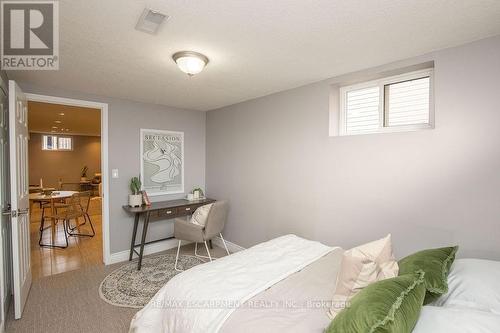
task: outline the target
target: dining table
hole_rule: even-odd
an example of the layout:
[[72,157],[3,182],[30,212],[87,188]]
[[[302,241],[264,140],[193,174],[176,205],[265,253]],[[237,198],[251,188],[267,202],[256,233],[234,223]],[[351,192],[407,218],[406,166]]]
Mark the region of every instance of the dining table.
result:
[[[55,235],[55,218],[56,212],[55,207],[55,203],[71,197],[73,195],[80,192],[74,191],[54,191],[49,194],[39,193],[30,193],[29,198],[30,202],[49,203],[51,212],[51,221],[52,241],[54,241]],[[44,218],[42,214],[42,219]]]
[[52,187],[47,187],[33,186],[29,186],[29,193],[38,193],[48,191],[55,191],[56,189]]

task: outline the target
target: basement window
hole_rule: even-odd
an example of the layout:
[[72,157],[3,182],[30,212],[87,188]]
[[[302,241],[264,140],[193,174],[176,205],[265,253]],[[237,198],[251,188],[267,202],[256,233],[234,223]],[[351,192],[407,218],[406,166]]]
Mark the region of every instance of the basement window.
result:
[[58,150],[72,150],[72,138],[70,137],[58,137]]
[[339,135],[351,135],[405,131],[433,128],[433,96],[432,92],[433,80],[433,69],[427,69],[373,81],[347,86],[340,88],[340,110]]
[[72,142],[72,138],[70,137],[61,137],[53,135],[43,135],[42,138],[42,150],[55,151],[68,151],[73,149]]

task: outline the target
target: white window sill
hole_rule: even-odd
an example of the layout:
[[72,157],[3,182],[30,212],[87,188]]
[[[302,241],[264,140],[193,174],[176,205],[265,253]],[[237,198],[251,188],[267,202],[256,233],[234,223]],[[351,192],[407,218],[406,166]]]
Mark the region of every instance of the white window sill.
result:
[[434,125],[427,124],[423,124],[421,125],[398,126],[396,127],[387,127],[371,131],[357,132],[345,133],[340,133],[336,135],[331,135],[334,136],[355,136],[371,134],[395,133],[402,132],[412,132],[422,130],[430,130],[435,128]]

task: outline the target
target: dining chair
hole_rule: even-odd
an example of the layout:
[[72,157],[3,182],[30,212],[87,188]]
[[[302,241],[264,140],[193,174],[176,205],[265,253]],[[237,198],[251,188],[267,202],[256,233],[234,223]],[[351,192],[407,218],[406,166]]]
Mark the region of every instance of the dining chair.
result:
[[[75,212],[75,226],[71,226],[70,221],[68,221],[68,235],[72,236],[89,237],[95,237],[95,230],[91,219],[89,213],[90,202],[92,194],[90,191],[85,191],[74,194],[71,199],[75,198],[74,201],[74,207],[72,208]],[[88,221],[91,229],[91,233],[80,233],[79,228],[87,223]],[[84,222],[80,224],[79,219],[81,216],[84,220]],[[76,228],[79,232],[73,232]]]
[[[69,219],[73,216],[71,206],[71,201],[74,197],[71,197],[68,204],[64,204],[64,207],[60,206],[59,208],[58,210],[56,205],[54,210],[55,214],[52,216],[52,209],[49,209],[49,214],[45,214],[45,209],[50,208],[50,204],[44,203],[42,207],[42,214],[39,232],[39,240],[38,244],[42,247],[57,248],[63,248],[63,249],[68,247],[68,223]],[[57,226],[60,221],[62,221],[63,228],[63,232],[65,241],[64,245],[56,245],[53,239],[51,244],[44,243],[42,242],[44,231],[51,228],[57,228]],[[48,227],[45,227],[45,219],[51,219],[55,222]],[[53,235],[55,235],[55,231],[53,231]],[[63,210],[59,209],[61,208],[65,208]]]
[[[174,268],[177,271],[183,271],[177,268],[177,265],[180,251],[181,241],[183,240],[193,242],[195,243],[195,256],[211,260],[216,259],[211,256],[207,242],[216,236],[220,236],[228,256],[230,254],[225,241],[222,235],[222,231],[227,220],[228,206],[228,201],[216,201],[212,206],[209,212],[205,226],[192,223],[188,220],[180,218],[175,219],[174,226],[174,237],[178,240],[178,244],[176,258]],[[208,256],[202,256],[197,253],[198,248],[198,243],[204,243]]]

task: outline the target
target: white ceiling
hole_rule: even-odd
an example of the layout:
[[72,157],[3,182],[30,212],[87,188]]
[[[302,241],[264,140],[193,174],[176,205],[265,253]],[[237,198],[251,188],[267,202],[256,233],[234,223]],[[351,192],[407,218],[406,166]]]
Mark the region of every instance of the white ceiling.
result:
[[[198,110],[209,110],[353,71],[384,64],[494,35],[500,34],[500,0],[239,0],[220,0],[210,1],[188,0],[60,0],[60,23],[61,70],[57,71],[29,71],[8,73],[9,77],[34,84],[107,96]],[[179,71],[170,56],[178,50],[191,50],[201,52],[211,59],[205,71],[191,78]],[[150,35],[133,29],[145,6],[158,9],[171,16],[156,35]]]

